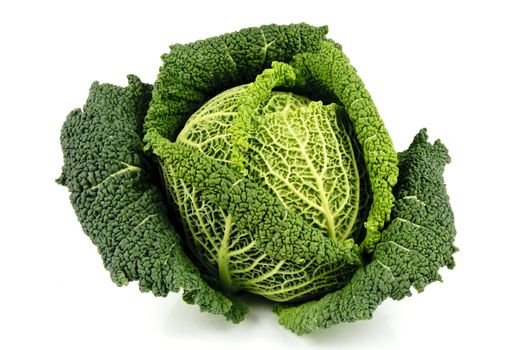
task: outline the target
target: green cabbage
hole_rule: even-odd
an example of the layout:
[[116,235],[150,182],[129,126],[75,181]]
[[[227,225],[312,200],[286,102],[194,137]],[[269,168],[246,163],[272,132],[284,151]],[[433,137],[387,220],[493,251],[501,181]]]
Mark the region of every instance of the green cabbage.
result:
[[95,83],[83,111],[75,110],[66,118],[61,137],[65,165],[58,182],[70,188],[72,204],[85,231],[97,246],[114,281],[120,286],[137,279],[141,290],[162,296],[183,288],[185,301],[200,305],[201,310],[222,315],[236,323],[242,320],[247,311],[241,292],[255,293],[275,302],[280,324],[299,334],[337,323],[370,318],[374,309],[388,296],[398,300],[410,294],[411,286],[420,292],[427,284],[440,279],[438,271],[442,266],[453,266],[455,228],[442,173],[449,160],[447,149],[439,142],[428,144],[425,129],[419,133],[408,150],[397,155],[390,137],[365,87],[338,44],[326,38],[327,28],[300,24],[287,26],[271,25],[248,29],[184,45],[172,45],[153,87],[131,76],[128,88]]

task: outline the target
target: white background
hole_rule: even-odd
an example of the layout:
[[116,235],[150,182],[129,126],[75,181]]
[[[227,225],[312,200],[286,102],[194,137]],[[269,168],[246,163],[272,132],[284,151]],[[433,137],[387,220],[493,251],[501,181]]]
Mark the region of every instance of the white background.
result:
[[[0,239],[0,349],[44,348],[65,349],[121,348],[184,349],[206,346],[221,349],[309,349],[313,348],[384,349],[525,348],[523,337],[523,270],[525,197],[523,179],[525,96],[525,12],[515,1],[436,1],[432,6],[419,1],[243,1],[177,2],[32,1],[2,2],[0,9],[1,202]],[[243,323],[236,326],[183,303],[179,293],[163,299],[140,293],[136,284],[121,288],[113,285],[93,245],[83,233],[68,200],[68,190],[53,183],[63,165],[58,133],[69,110],[83,105],[92,80],[123,85],[129,72],[153,83],[163,54],[171,43],[184,43],[251,26],[272,23],[303,22],[330,26],[330,37],[340,42],[369,89],[398,150],[406,148],[419,128],[428,127],[431,138],[440,138],[449,148],[453,161],[446,169],[446,179],[457,222],[457,268],[443,271],[444,283],[431,284],[423,293],[399,302],[388,301],[379,307],[371,321],[339,325],[301,338],[280,327],[268,306],[256,305]]]

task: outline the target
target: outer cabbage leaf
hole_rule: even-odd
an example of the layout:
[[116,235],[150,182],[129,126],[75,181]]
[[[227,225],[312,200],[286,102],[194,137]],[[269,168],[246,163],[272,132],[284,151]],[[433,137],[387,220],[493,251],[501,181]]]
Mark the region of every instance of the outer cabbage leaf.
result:
[[364,250],[370,254],[381,237],[380,231],[389,219],[393,201],[392,188],[396,183],[398,174],[397,156],[391,139],[366,88],[346,56],[340,49],[338,45],[330,41],[324,41],[319,51],[314,53],[305,53],[296,56],[292,64],[298,71],[297,75],[301,86],[300,90],[309,95],[325,96],[328,100],[332,99],[344,106],[355,130],[355,135],[363,150],[363,155],[373,195],[372,202],[365,225],[367,231],[366,236],[361,245]]
[[243,303],[230,299],[212,288],[201,278],[198,270],[184,253],[179,236],[169,221],[161,190],[156,186],[156,169],[150,165],[143,152],[142,133],[142,123],[151,95],[151,86],[141,83],[137,77],[129,76],[129,87],[123,88],[108,84],[93,84],[83,110],[77,109],[71,112],[63,126],[61,136],[64,164],[61,177],[57,181],[69,188],[71,202],[85,232],[97,247],[114,282],[121,286],[138,279],[141,292],[151,291],[158,296],[166,296],[168,292],[184,289],[184,301],[199,305],[202,311],[219,314],[236,323],[243,319],[248,309]]
[[340,290],[326,295],[319,300],[288,307],[278,306],[275,309],[281,324],[298,334],[308,333],[318,328],[324,328],[342,322],[370,319],[377,306],[388,297],[399,299],[410,295],[410,288],[414,287],[420,293],[430,282],[442,280],[437,270],[443,266],[454,267],[454,261],[452,255],[457,249],[453,244],[455,236],[454,220],[443,177],[444,166],[451,160],[445,147],[439,140],[432,144],[428,143],[426,130],[422,130],[416,136],[409,149],[399,154],[400,166],[399,183],[395,191],[395,201],[392,221],[384,231],[381,240],[377,245],[370,263],[358,270],[354,275],[349,284]]
[[270,66],[273,61],[289,62],[296,54],[318,51],[328,31],[327,27],[315,27],[305,24],[293,24],[291,25],[267,25],[255,28],[247,28],[237,32],[229,33],[184,45],[172,45],[170,53],[162,56],[164,63],[160,70],[153,88],[152,101],[145,120],[144,130],[154,130],[162,136],[171,139],[180,131],[189,117],[203,104],[214,96],[232,87],[248,83],[254,80],[257,75]]

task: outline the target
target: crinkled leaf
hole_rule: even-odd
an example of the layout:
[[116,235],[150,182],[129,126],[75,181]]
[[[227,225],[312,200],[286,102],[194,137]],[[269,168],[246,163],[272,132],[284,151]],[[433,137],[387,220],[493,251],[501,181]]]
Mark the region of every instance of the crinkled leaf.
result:
[[371,262],[357,271],[348,285],[338,291],[328,294],[317,301],[313,301],[290,307],[278,306],[275,310],[282,325],[299,334],[308,333],[318,328],[324,328],[342,322],[349,322],[371,318],[373,312],[381,302],[387,298],[400,299],[409,295],[412,286],[420,293],[428,283],[441,280],[438,270],[445,265],[452,269],[454,264],[452,255],[457,249],[453,244],[455,236],[454,220],[443,178],[444,167],[450,161],[447,150],[440,141],[430,144],[427,140],[426,130],[422,130],[415,138],[408,150],[399,154],[400,164],[400,178],[395,193],[396,199],[393,212],[393,220],[384,231],[382,237],[375,250]]
[[138,280],[141,292],[151,291],[158,296],[166,296],[169,292],[184,289],[184,300],[200,306],[201,310],[217,314],[222,314],[235,323],[243,319],[248,309],[244,304],[228,298],[208,285],[201,277],[197,269],[184,253],[179,236],[169,221],[161,192],[154,182],[155,169],[151,167],[143,152],[141,127],[150,96],[151,87],[141,83],[137,77],[129,76],[129,87],[123,88],[108,84],[93,83],[85,108],[72,111],[62,128],[61,141],[64,157],[64,164],[62,174],[58,181],[69,188],[71,202],[85,232],[97,247],[114,282],[118,285],[125,285],[130,281]]

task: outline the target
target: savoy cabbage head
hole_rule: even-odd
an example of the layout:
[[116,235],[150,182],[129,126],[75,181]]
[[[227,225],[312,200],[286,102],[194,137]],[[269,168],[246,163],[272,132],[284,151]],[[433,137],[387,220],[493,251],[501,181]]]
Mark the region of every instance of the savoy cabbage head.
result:
[[438,268],[453,265],[455,228],[442,173],[449,156],[441,142],[428,143],[425,129],[418,133],[409,149],[398,154],[364,85],[337,43],[325,38],[328,29],[299,24],[285,26],[273,25],[251,28],[184,45],[172,45],[153,87],[131,76],[127,88],[95,83],[83,111],[77,108],[66,118],[61,137],[65,163],[59,182],[70,187],[71,200],[84,229],[97,246],[114,281],[120,286],[137,279],[141,290],[164,296],[171,291],[184,290],[184,300],[235,322],[241,321],[248,310],[241,293],[250,292],[273,301],[281,324],[299,334],[337,323],[370,318],[374,309],[388,296],[398,300],[410,294],[411,286],[420,292],[428,283],[440,279]]

